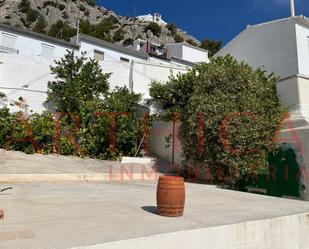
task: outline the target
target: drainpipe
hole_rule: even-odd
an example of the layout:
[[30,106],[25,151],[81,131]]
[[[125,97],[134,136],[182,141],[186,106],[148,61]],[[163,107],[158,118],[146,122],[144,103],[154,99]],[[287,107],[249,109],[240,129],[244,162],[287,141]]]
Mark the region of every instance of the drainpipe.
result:
[[134,66],[134,60],[131,60],[130,66],[129,81],[129,91],[132,92],[133,92],[133,82]]

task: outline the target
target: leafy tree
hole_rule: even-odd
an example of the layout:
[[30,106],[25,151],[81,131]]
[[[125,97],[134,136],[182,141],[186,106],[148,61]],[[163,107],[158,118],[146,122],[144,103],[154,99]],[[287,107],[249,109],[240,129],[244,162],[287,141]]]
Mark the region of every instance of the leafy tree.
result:
[[106,99],[107,107],[110,111],[117,112],[123,112],[132,113],[136,111],[138,107],[137,102],[138,104],[141,100],[141,95],[128,91],[130,90],[126,87],[116,87],[114,90],[109,93]]
[[221,48],[222,44],[222,41],[211,40],[206,38],[207,39],[204,39],[201,43],[200,47],[209,51],[209,57],[211,57],[217,53]]
[[146,27],[145,30],[145,31],[150,30],[151,30],[154,35],[156,36],[160,36],[162,31],[162,27],[158,24],[154,22],[149,23]]
[[[108,91],[108,79],[110,75],[103,73],[97,61],[81,57],[75,56],[74,52],[68,51],[68,53],[51,67],[51,71],[55,79],[48,83],[48,102],[53,102],[57,110],[61,115],[58,122],[60,130],[56,129],[53,112],[46,111],[41,114],[34,114],[27,118],[23,117],[19,114],[11,114],[7,108],[0,108],[0,147],[31,153],[38,152],[46,154],[53,153],[55,149],[62,155],[73,155],[104,159],[117,159],[122,156],[133,156],[137,153],[138,146],[142,138],[143,126],[141,121],[137,115],[138,103],[142,96],[131,92],[125,87]],[[6,102],[6,96],[0,93],[1,102]],[[67,131],[71,132],[71,136],[65,136]],[[25,121],[29,129],[25,128]],[[114,138],[112,143],[110,137]],[[34,141],[36,146],[32,146]]]
[[[179,75],[171,80],[165,85],[156,83],[151,86],[150,93],[154,100],[165,103],[164,107],[170,111],[176,111],[180,113],[181,124],[180,133],[185,161],[198,167],[201,173],[209,168],[218,181],[224,180],[228,183],[233,184],[241,177],[266,167],[265,153],[274,136],[282,117],[282,112],[276,92],[276,85],[277,79],[273,74],[269,75],[262,69],[255,69],[243,62],[238,62],[230,56],[212,58],[210,63],[197,66],[184,75]],[[219,176],[228,177],[223,179]]]
[[47,22],[46,21],[44,17],[42,16],[40,16],[33,29],[33,31],[40,33],[44,33],[42,34],[46,33]]
[[51,73],[55,76],[55,80],[48,83],[48,100],[55,104],[57,108],[57,111],[64,112],[79,113],[85,104],[94,100],[99,100],[102,95],[105,96],[109,88],[108,81],[110,75],[103,73],[98,61],[91,59],[87,59],[83,54],[81,57],[75,56],[74,52],[68,51],[66,55],[58,61],[55,61],[56,65],[51,67]]
[[156,81],[151,82],[150,89],[150,95],[154,101],[160,102],[163,106],[163,109],[166,110],[168,115],[171,115],[176,112],[179,113],[183,113],[186,109],[187,104],[192,96],[194,90],[194,86],[196,79],[196,74],[202,70],[202,66],[198,64],[195,68],[191,69],[188,73],[184,74],[178,74],[177,77],[173,76],[169,79],[168,83]]

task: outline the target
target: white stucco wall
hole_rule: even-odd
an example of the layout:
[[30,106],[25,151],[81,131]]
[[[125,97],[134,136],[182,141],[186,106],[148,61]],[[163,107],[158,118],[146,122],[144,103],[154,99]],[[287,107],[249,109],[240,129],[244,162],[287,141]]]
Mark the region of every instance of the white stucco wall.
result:
[[227,54],[230,54],[240,61],[245,61],[256,68],[264,65],[268,72],[274,72],[282,78],[297,74],[298,72],[298,64],[296,40],[295,29],[295,20],[291,19],[284,19],[280,20],[253,26],[250,26],[235,38],[216,54],[219,56],[223,56]]
[[104,52],[104,61],[120,61],[120,57],[122,57],[126,58],[130,60],[138,60],[142,61],[143,59],[139,57],[133,56],[129,54],[125,53],[122,53],[118,51],[102,47],[92,43],[84,41],[81,41],[80,53],[82,52],[86,52],[86,56],[92,58],[94,58],[94,51],[97,50],[103,52]]
[[[183,160],[182,150],[178,132],[179,132],[179,128],[180,124],[179,122],[175,123],[174,133],[173,132],[173,122],[154,121],[152,124],[150,134],[149,142],[150,152],[161,158],[165,159],[167,162],[176,164],[177,166],[181,167]],[[174,140],[174,149],[172,143],[173,139],[171,137],[170,143],[167,142],[166,138],[174,135],[175,133]],[[174,154],[174,163],[173,160],[173,152]]]
[[[0,92],[4,92],[8,97],[10,101],[18,100],[20,96],[24,98],[29,105],[29,110],[33,110],[35,112],[41,112],[46,108],[42,105],[46,99],[47,83],[54,78],[50,74],[50,67],[53,63],[54,58],[48,59],[37,57],[21,55],[4,54],[0,53]],[[152,80],[167,81],[171,74],[185,73],[187,69],[183,67],[181,68],[177,66],[169,65],[163,65],[141,61],[136,61],[133,65],[133,70],[130,69],[131,63],[109,60],[99,62],[102,68],[104,73],[112,73],[109,81],[111,89],[113,89],[117,86],[127,86],[129,89],[130,79],[133,79],[133,91],[142,94],[144,98],[149,98],[149,87]],[[26,85],[29,87],[22,87]]]
[[199,48],[196,48],[192,46],[182,43],[174,43],[172,44],[167,44],[166,47],[170,49],[171,55],[194,63],[203,62],[208,62],[208,52]]
[[196,49],[185,45],[183,46],[182,59],[190,61],[195,63],[202,62],[208,62],[208,52],[203,52],[202,50]]
[[309,76],[309,28],[301,24],[297,23],[296,26],[297,47],[299,73],[298,71],[298,73],[304,75]]
[[[49,68],[53,61],[52,59],[46,59],[39,57],[20,55],[0,54],[0,91],[6,94],[8,98],[8,102],[17,101],[19,97],[23,97],[29,106],[29,111],[32,110],[35,112],[42,112],[45,108],[43,104],[47,97],[46,93],[47,89],[47,82],[52,79],[52,77],[49,72]],[[19,110],[20,109],[11,107],[13,111]],[[27,86],[29,87],[22,87]]]
[[147,99],[150,98],[149,91],[149,87],[152,80],[163,81],[161,82],[166,82],[169,78],[172,75],[176,76],[179,73],[184,73],[188,72],[186,68],[181,68],[176,66],[168,65],[163,65],[151,63],[143,62],[135,62],[134,64],[133,83],[133,91],[139,93],[143,94],[143,98]]
[[169,44],[165,46],[167,46],[167,48],[169,48],[171,55],[179,58],[182,58],[183,54],[183,50],[181,45],[173,44]]
[[19,54],[22,55],[28,55],[42,57],[42,44],[45,44],[54,47],[54,57],[58,58],[63,56],[66,52],[67,49],[73,49],[70,47],[66,47],[62,45],[58,45],[54,43],[49,42],[28,36],[19,34],[11,31],[9,32],[0,29],[0,45],[2,44],[3,34],[8,34],[16,36],[15,45],[14,49],[15,49],[19,50]]

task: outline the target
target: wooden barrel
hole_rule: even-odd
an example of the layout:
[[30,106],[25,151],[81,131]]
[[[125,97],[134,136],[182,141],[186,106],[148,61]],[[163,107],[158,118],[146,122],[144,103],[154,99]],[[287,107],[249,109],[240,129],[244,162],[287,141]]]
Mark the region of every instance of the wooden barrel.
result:
[[182,177],[172,176],[160,176],[159,179],[157,189],[157,206],[159,215],[170,217],[178,217],[183,215],[185,200],[185,193],[184,180]]

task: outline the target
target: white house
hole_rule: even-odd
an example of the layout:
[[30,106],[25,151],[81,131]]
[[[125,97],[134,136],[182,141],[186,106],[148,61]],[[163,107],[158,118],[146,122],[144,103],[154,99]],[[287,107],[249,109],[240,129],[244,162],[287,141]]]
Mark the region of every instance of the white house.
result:
[[280,77],[280,81],[278,85],[278,93],[283,105],[288,107],[292,110],[300,112],[304,116],[309,117],[309,26],[309,22],[308,18],[301,16],[296,16],[255,25],[249,26],[217,53],[217,56],[230,54],[240,61],[244,60],[255,68],[263,66],[269,73],[273,72]]
[[128,49],[96,38],[81,34],[77,42],[75,37],[71,42],[67,42],[49,37],[41,34],[18,28],[0,24],[0,92],[4,92],[7,95],[9,102],[18,102],[21,96],[29,105],[28,109],[38,113],[45,110],[44,102],[46,99],[47,83],[54,78],[50,73],[50,66],[54,64],[54,60],[63,57],[67,50],[74,50],[78,54],[85,53],[87,57],[98,60],[102,68],[105,73],[111,73],[110,84],[111,88],[118,86],[127,86],[130,90],[142,94],[145,100],[149,98],[149,85],[152,80],[166,81],[172,75],[185,72],[196,63],[195,62],[182,58],[171,56],[166,49],[162,54],[148,51]]
[[9,25],[0,24],[0,53],[18,54],[24,56],[36,56],[46,58],[54,58],[61,57],[65,54],[67,49],[76,50],[77,52],[80,47],[72,43],[67,42],[44,35],[19,28],[8,26]]
[[149,22],[154,22],[159,24],[160,25],[165,25],[167,24],[162,18],[160,13],[155,13],[153,14],[143,15],[137,16],[137,19],[142,21]]
[[291,17],[273,21],[255,25],[250,25],[242,32],[218,52],[215,56],[221,56],[230,54],[240,61],[245,61],[254,67],[264,67],[269,73],[273,72],[279,76],[280,80],[277,85],[277,92],[281,103],[290,111],[290,121],[287,119],[285,123],[290,125],[281,131],[281,137],[290,142],[284,142],[284,146],[293,147],[298,154],[299,165],[303,166],[306,170],[303,184],[305,187],[304,196],[306,200],[309,200],[309,154],[308,150],[309,142],[309,19],[303,16],[293,16]]
[[191,45],[187,43],[183,42],[184,43],[177,43],[167,44],[166,46],[170,51],[170,53],[173,57],[183,59],[181,60],[186,60],[195,63],[208,62],[208,51],[204,49],[194,46]]

